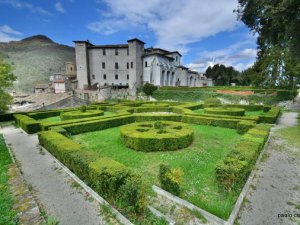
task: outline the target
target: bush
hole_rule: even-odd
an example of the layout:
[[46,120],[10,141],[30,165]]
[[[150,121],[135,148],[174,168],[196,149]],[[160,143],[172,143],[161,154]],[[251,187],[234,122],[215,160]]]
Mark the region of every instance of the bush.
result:
[[222,104],[221,100],[220,100],[217,98],[209,98],[205,100],[204,103],[204,104],[209,105],[221,105]]
[[254,127],[256,126],[254,125],[256,125],[254,121],[240,121],[237,126],[237,133],[242,134],[246,133],[248,130]]
[[222,115],[239,116],[244,116],[245,112],[245,109],[236,108],[220,107],[213,107],[209,108],[204,108],[204,112],[208,114],[215,114]]
[[259,116],[259,121],[265,123],[274,123],[276,122],[278,117],[280,113],[280,108],[276,107],[272,107],[266,114]]
[[82,112],[86,112],[87,108],[87,107],[83,105],[84,106],[80,106],[80,111]]
[[143,186],[141,181],[141,177],[134,173],[122,164],[108,158],[102,158],[94,162],[89,165],[90,169],[90,180],[93,181],[92,186],[100,195],[107,199],[111,199],[128,212],[139,212],[144,210],[146,205],[145,195]]
[[16,120],[16,125],[21,127],[23,130],[29,134],[35,133],[41,130],[40,123],[34,119],[28,116],[20,114],[14,114],[15,122]]
[[78,134],[86,132],[96,131],[119,126],[126,124],[135,122],[135,117],[133,116],[120,116],[115,118],[115,117],[103,119],[95,120],[84,122],[73,123],[61,126],[65,129],[71,134]]
[[224,160],[220,161],[215,168],[215,174],[217,182],[220,187],[226,191],[230,191],[233,189],[241,188],[247,179],[257,158],[267,139],[269,132],[270,126],[266,125],[259,124],[254,127],[248,130],[243,136],[240,142],[236,144],[235,148],[231,151],[227,155]]
[[47,131],[38,133],[39,143],[50,152],[72,171],[94,188],[97,192],[111,203],[115,205],[117,204],[123,211],[137,213],[144,210],[146,205],[145,193],[141,178],[140,176],[134,173],[122,164],[108,158],[100,158],[98,153],[94,152],[58,133],[53,131]]
[[164,151],[175,150],[179,149],[184,148],[190,145],[193,140],[194,134],[192,129],[185,124],[176,122],[163,121],[161,122],[147,122],[135,123],[121,127],[120,130],[121,139],[123,144],[128,147],[138,151],[150,152],[155,151]]
[[238,122],[239,124],[240,119],[236,119],[232,118],[233,119],[225,118],[219,118],[204,116],[193,116],[187,115],[182,117],[182,121],[186,123],[196,124],[200,125],[217,126],[227,128],[236,129],[237,127]]
[[183,171],[180,169],[171,169],[169,165],[161,164],[159,170],[159,175],[158,177],[160,182],[163,189],[175,195],[179,196],[180,194],[180,185],[182,181],[183,177]]
[[143,86],[142,91],[148,96],[152,96],[154,91],[157,90],[157,87],[152,84],[148,83],[147,83]]
[[77,119],[91,117],[103,116],[104,114],[105,113],[101,110],[88,110],[87,112],[85,108],[85,111],[79,110],[81,111],[74,111],[66,112],[62,112],[60,115],[62,121],[67,120]]

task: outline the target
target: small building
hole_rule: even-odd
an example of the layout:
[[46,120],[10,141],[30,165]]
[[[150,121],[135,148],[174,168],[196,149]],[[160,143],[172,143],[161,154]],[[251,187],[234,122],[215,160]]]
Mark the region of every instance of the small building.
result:
[[49,89],[49,84],[36,84],[34,88],[34,93],[47,93]]
[[54,93],[63,93],[77,89],[77,84],[76,75],[77,77],[75,63],[71,62],[66,62],[65,65],[65,70],[59,73],[56,73],[50,76],[49,79],[52,83],[52,88]]

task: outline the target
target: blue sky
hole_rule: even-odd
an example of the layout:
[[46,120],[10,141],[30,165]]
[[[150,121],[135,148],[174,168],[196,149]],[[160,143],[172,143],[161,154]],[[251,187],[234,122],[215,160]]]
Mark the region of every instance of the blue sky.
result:
[[237,0],[153,0],[149,1],[133,0],[45,0],[39,1],[35,0],[0,0],[0,42],[19,40],[26,37],[38,34],[46,35],[56,42],[73,46],[73,40],[89,40],[95,44],[114,44],[125,43],[128,39],[136,37],[146,42],[146,48],[151,46],[180,51],[183,56],[183,64],[195,70],[202,72],[211,64],[222,63],[228,66],[234,66],[237,70],[242,70],[252,65],[255,60],[256,52],[256,38],[243,23],[237,21],[237,17],[233,10],[237,8]]

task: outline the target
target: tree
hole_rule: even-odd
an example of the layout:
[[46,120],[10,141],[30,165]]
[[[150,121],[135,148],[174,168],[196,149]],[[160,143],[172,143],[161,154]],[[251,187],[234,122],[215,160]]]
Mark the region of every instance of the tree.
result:
[[246,24],[253,32],[258,34],[257,42],[258,46],[258,51],[257,58],[258,66],[257,68],[264,77],[264,84],[269,87],[293,85],[294,77],[300,77],[300,70],[299,66],[300,58],[300,0],[238,0],[239,6],[237,10],[238,18]]
[[17,78],[13,75],[11,66],[3,61],[3,60],[0,56],[0,112],[3,112],[7,110],[8,109],[8,105],[11,104],[12,100],[12,97],[6,92],[8,88],[12,87],[13,83],[16,79]]
[[237,72],[233,67],[227,67],[221,64],[216,64],[212,67],[208,67],[205,73],[208,78],[212,78],[214,81],[215,85],[220,86],[227,86],[231,84],[229,83],[235,83],[239,80],[237,78],[239,74],[238,70]]
[[148,83],[146,83],[143,87],[143,91],[147,96],[151,96],[156,89],[157,91],[157,87],[152,84]]

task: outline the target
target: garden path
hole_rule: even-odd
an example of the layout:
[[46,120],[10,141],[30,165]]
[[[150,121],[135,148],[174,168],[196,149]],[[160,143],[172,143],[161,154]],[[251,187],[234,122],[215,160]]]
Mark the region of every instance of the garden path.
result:
[[60,225],[97,225],[106,223],[104,217],[100,213],[100,209],[99,205],[96,201],[80,188],[80,186],[55,162],[53,157],[46,151],[42,150],[38,143],[37,135],[29,135],[20,129],[11,126],[0,129],[0,132],[3,133],[6,142],[10,147],[18,163],[20,163],[20,168],[27,184],[34,190],[34,194],[41,205],[48,215],[57,219]]
[[279,135],[280,130],[295,126],[297,125],[297,116],[300,109],[300,97],[298,96],[295,102],[291,104],[287,107],[288,109],[297,112],[285,112],[279,117],[278,124],[271,128],[270,138],[265,148],[266,148],[251,185],[251,189],[247,194],[245,198],[244,205],[241,210],[238,217],[238,224],[243,225],[277,225],[281,224],[288,225],[300,225],[300,146],[293,143],[286,138]]

